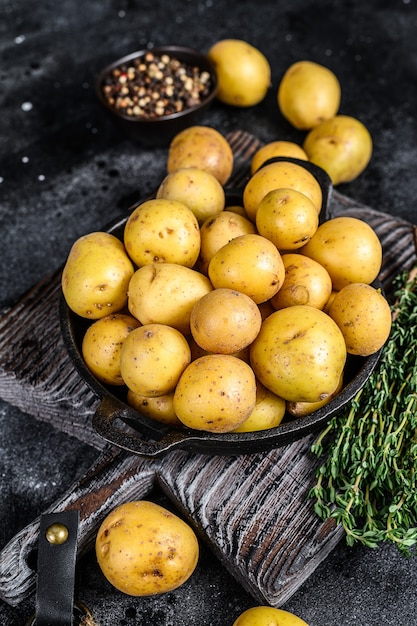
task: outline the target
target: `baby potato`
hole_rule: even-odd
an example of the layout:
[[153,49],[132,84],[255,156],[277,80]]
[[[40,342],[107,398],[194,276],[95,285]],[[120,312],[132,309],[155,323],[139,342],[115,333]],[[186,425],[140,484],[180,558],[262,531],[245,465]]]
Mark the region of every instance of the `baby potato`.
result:
[[247,234],[235,238],[218,250],[211,259],[208,268],[208,274],[212,285],[216,288],[227,288],[242,292],[249,296],[258,304],[270,299],[280,289],[285,277],[285,270],[280,253],[272,242],[258,234]]
[[234,212],[228,208],[213,217],[205,220],[200,229],[201,244],[198,265],[199,270],[207,275],[208,265],[213,255],[222,247],[236,237],[245,234],[252,234],[256,233],[255,225],[245,217]]
[[197,538],[191,527],[179,517],[158,504],[143,500],[127,502],[118,506],[109,513],[101,524],[96,537],[95,548],[98,564],[104,576],[114,587],[123,593],[133,596],[152,596],[172,591],[185,583],[193,573],[197,565],[199,554],[199,546]]
[[156,198],[161,199],[174,200],[182,203],[192,210],[197,219],[199,224],[202,224],[205,220],[214,216],[224,209],[225,205],[225,195],[224,188],[213,174],[204,170],[193,167],[188,168],[182,168],[172,172],[165,177],[157,191]]
[[269,606],[257,606],[246,610],[237,618],[233,624],[233,626],[309,626],[306,622],[291,612]]
[[259,204],[256,214],[256,226],[259,233],[274,243],[279,250],[295,250],[306,244],[317,230],[319,223],[319,218],[316,207],[308,197],[295,189],[285,188],[279,188],[270,191],[264,196]]
[[124,234],[124,243],[126,250],[130,257],[138,267],[158,262],[176,263],[188,267],[194,266],[200,251],[200,235],[198,221],[191,209],[181,202],[160,198],[156,198],[146,201],[134,209],[126,222]]
[[315,127],[323,121],[335,116],[339,109],[341,96],[341,89],[339,81],[335,74],[328,68],[312,61],[302,60],[294,63],[288,68],[281,80],[277,95],[278,104],[282,114],[296,129],[307,130]]
[[128,308],[131,314],[143,324],[154,323],[166,324],[175,328],[186,335],[190,333],[190,318],[193,305],[203,296],[212,290],[213,286],[208,278],[196,270],[176,264],[164,263],[155,263],[138,268],[129,282],[128,293]]
[[274,189],[283,188],[288,188],[295,189],[308,197],[313,203],[319,215],[322,207],[322,192],[320,184],[314,176],[306,169],[300,165],[289,161],[278,161],[266,165],[254,173],[246,184],[243,191],[243,204],[249,219],[254,222],[256,221],[256,213],[262,199],[266,194]]
[[179,380],[174,393],[174,408],[175,412],[183,424],[192,429],[221,433],[230,432],[243,423],[250,415],[256,405],[256,384],[254,372],[246,362],[232,355],[216,354],[209,354],[192,361],[184,371]]
[[127,395],[127,401],[129,405],[144,415],[159,422],[172,426],[177,427],[182,425],[175,413],[173,406],[173,400],[174,390],[161,396],[151,397],[136,393],[129,389]]
[[297,158],[303,160],[308,160],[307,155],[302,147],[294,142],[282,140],[275,140],[264,145],[256,151],[251,160],[251,173],[253,174],[268,160],[275,157],[286,157]]
[[174,389],[182,373],[192,359],[189,345],[184,336],[177,330],[169,326],[161,324],[146,324],[130,332],[123,343],[120,358],[120,369],[123,380],[129,389],[136,393],[149,397],[165,395]]
[[208,57],[214,65],[218,80],[217,98],[227,104],[239,107],[250,107],[256,105],[264,99],[270,85],[271,75],[271,70],[268,60],[257,48],[242,40],[236,39],[223,39],[212,45],[208,52]]
[[261,314],[253,299],[243,293],[228,288],[219,288],[211,291],[195,303],[191,312],[190,325],[192,335],[197,344],[206,351],[223,354],[232,354],[240,351],[247,347],[256,337],[260,329],[262,321]]
[[250,347],[250,360],[257,379],[266,387],[280,397],[288,401],[316,402],[324,399],[334,392],[338,384],[346,362],[346,346],[342,332],[332,318],[320,310],[307,305],[300,305],[282,309],[273,313],[264,320],[260,332]]
[[326,268],[331,277],[334,289],[338,291],[347,284],[357,282],[372,283],[379,274],[382,263],[382,245],[375,231],[363,220],[348,216],[343,216],[330,219],[319,226],[316,232],[307,244],[298,250],[299,252],[315,260]]
[[345,339],[348,353],[366,357],[378,351],[388,339],[391,329],[392,318],[390,306],[379,290],[368,284],[354,283],[342,288],[335,296],[329,310],[329,315],[338,325]]
[[259,431],[277,427],[281,422],[284,417],[286,409],[286,402],[275,394],[266,388],[257,380],[256,391],[256,404],[250,416],[237,428],[233,432],[238,433]]
[[182,168],[195,167],[209,172],[216,177],[219,182],[223,185],[227,182],[233,172],[234,158],[232,149],[229,143],[221,133],[212,127],[196,125],[185,129],[177,134],[172,140],[169,147],[167,166],[168,173]]
[[124,384],[120,371],[120,358],[121,348],[126,337],[132,330],[140,326],[140,322],[132,316],[123,314],[116,313],[97,320],[89,326],[83,338],[82,345],[82,355],[87,366],[98,380],[106,384],[120,386]]
[[124,248],[122,242],[113,235],[105,232],[92,232],[77,239],[71,249],[63,269],[61,283],[63,294],[68,307],[75,313],[84,318],[92,319],[99,319],[124,308],[127,301],[127,290],[130,279],[134,272],[134,267]]
[[338,393],[342,390],[343,386],[343,372],[338,384],[334,392],[322,400],[315,402],[286,402],[286,408],[289,414],[296,418],[304,417],[330,403]]
[[325,120],[309,132],[303,144],[304,149],[308,156],[309,160],[324,169],[332,180],[333,185],[349,182],[356,178],[365,170],[372,156],[373,145],[372,138],[367,128],[358,120],[350,116],[338,115],[330,119]]
[[327,303],[332,291],[332,281],[328,272],[323,266],[313,259],[299,253],[284,253],[282,257],[285,269],[285,278],[282,286],[278,292],[270,300],[272,307],[277,310],[287,307],[297,305],[309,305],[323,310]]

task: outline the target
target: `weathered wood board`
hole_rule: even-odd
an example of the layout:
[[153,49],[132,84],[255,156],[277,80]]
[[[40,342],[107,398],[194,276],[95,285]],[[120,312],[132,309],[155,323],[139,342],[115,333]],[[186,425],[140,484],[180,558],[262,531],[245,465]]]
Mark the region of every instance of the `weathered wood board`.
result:
[[[98,460],[83,478],[49,508],[48,512],[76,508],[80,510],[79,556],[91,547],[99,524],[105,514],[118,504],[129,499],[144,497],[157,486],[165,492],[229,571],[257,601],[279,607],[291,596],[330,552],[343,536],[343,531],[332,522],[322,522],[316,517],[308,492],[314,483],[317,460],[310,452],[314,434],[270,452],[232,457],[203,455],[176,451],[156,460],[144,459],[108,446],[93,430],[91,420],[99,401],[76,372],[66,352],[61,335],[59,320],[60,274],[59,269],[39,283],[0,318],[0,397],[32,416],[97,448]],[[380,279],[389,295],[393,278],[399,271],[410,269],[416,261],[414,226],[380,211],[358,205],[333,190],[330,203],[330,215],[351,215],[366,220],[377,232],[383,245],[384,260]],[[26,562],[36,544],[39,519],[21,531],[0,553],[0,598],[15,606],[34,591],[35,575]],[[250,157],[261,143],[243,131],[228,136],[235,155],[234,187],[242,186],[249,175]]]

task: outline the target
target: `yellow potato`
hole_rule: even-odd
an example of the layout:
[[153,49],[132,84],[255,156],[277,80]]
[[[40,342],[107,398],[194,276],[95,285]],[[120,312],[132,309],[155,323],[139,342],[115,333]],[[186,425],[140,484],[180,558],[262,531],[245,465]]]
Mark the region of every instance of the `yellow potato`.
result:
[[208,275],[215,288],[227,288],[242,292],[249,296],[258,304],[271,298],[279,289],[284,281],[285,271],[281,256],[274,244],[267,239],[257,234],[247,234],[234,238],[214,254],[208,266]]
[[309,626],[306,622],[294,614],[284,610],[275,608],[268,606],[257,606],[246,610],[237,618],[233,624],[233,626]]
[[121,348],[126,337],[132,330],[140,326],[139,321],[132,316],[118,313],[116,313],[97,320],[89,326],[83,338],[82,345],[82,352],[83,358],[87,366],[99,381],[107,384],[120,386],[124,384],[120,371],[120,358]]
[[172,263],[157,263],[140,267],[134,274],[130,280],[128,294],[128,308],[131,314],[143,324],[154,323],[166,324],[175,328],[184,334],[190,334],[190,318],[193,305],[204,295],[214,289],[208,277],[193,269]]
[[315,177],[305,168],[301,165],[287,161],[279,161],[266,165],[253,174],[245,186],[243,193],[243,203],[249,219],[255,222],[258,208],[261,201],[266,194],[271,191],[278,188],[288,188],[295,189],[308,197],[313,203],[319,214],[322,207],[322,191],[319,183]]
[[152,502],[142,500],[123,503],[112,510],[103,521],[96,536],[95,550],[99,566],[106,579],[119,591],[132,596],[152,596],[172,591],[185,583],[193,573],[197,565],[199,554],[199,546],[197,538],[191,527],[180,518],[163,507]]
[[246,348],[256,337],[260,329],[262,321],[261,314],[253,299],[243,293],[230,289],[221,288],[213,290],[201,298],[193,307],[190,320],[190,326],[192,335],[197,344],[206,351],[223,354],[233,354]]
[[251,174],[253,174],[268,160],[275,157],[289,157],[304,160],[308,160],[307,155],[302,147],[294,142],[283,140],[275,140],[264,145],[256,151],[251,160]]
[[285,278],[282,286],[275,296],[272,297],[270,301],[273,308],[277,310],[287,307],[297,305],[309,305],[324,310],[332,291],[332,281],[330,276],[326,269],[316,261],[299,253],[287,253],[282,255],[282,259],[285,267]]
[[183,335],[175,329],[169,326],[161,324],[146,324],[130,332],[123,343],[120,358],[120,369],[123,380],[129,389],[136,393],[149,397],[165,395],[174,389],[182,373],[191,360],[191,353],[188,343]]
[[259,233],[274,243],[279,250],[295,250],[306,244],[318,229],[319,221],[317,210],[311,199],[304,194],[294,189],[286,188],[279,188],[270,191],[264,196],[259,204],[256,214],[256,226]]
[[340,378],[339,383],[334,392],[324,399],[316,402],[286,402],[286,408],[289,414],[296,418],[304,417],[316,411],[330,403],[335,397],[343,388],[343,373]]
[[246,211],[242,205],[227,205],[226,207],[227,211],[231,212],[235,214],[240,215],[244,217],[247,217]]
[[303,147],[308,156],[309,160],[319,166],[326,171],[332,181],[333,185],[352,181],[362,173],[371,159],[373,148],[372,138],[367,128],[358,120],[350,116],[339,115],[325,121],[309,132],[304,142]]
[[127,401],[129,405],[144,415],[159,422],[172,426],[177,427],[182,425],[175,413],[173,406],[173,399],[174,391],[172,391],[167,394],[161,396],[151,397],[136,393],[129,389],[127,395]]
[[288,68],[280,82],[277,96],[279,108],[284,116],[296,129],[307,130],[315,127],[323,121],[336,115],[340,105],[341,93],[340,83],[334,73],[326,67],[311,61],[302,60],[293,64]]
[[68,307],[74,312],[82,317],[90,319],[99,319],[109,314],[120,311],[126,304],[128,283],[134,271],[134,267],[125,250],[121,241],[111,234],[104,232],[93,232],[81,237],[73,244],[63,269],[61,282],[63,294]]
[[209,172],[216,177],[219,182],[224,186],[230,177],[233,170],[234,158],[232,148],[226,139],[220,132],[213,128],[206,126],[192,126],[182,131],[175,136],[171,142],[169,148],[167,164],[168,173],[182,168],[195,167]]
[[375,231],[363,220],[348,216],[343,216],[330,219],[319,226],[316,232],[307,244],[298,250],[299,252],[315,260],[326,268],[331,277],[334,289],[339,290],[347,284],[357,282],[372,283],[379,274],[382,263],[382,245]]
[[[191,335],[187,339],[189,343],[191,351],[191,360],[193,361],[200,357],[209,354],[213,353],[205,350],[200,346],[197,343]],[[239,358],[248,363],[249,363],[249,345],[241,350],[237,351],[231,355]]]
[[182,168],[168,174],[162,182],[157,191],[156,198],[161,199],[174,200],[182,203],[192,210],[197,219],[199,224],[202,224],[205,220],[214,216],[224,209],[225,205],[225,193],[223,187],[214,175],[204,170],[193,167],[188,168]]
[[240,107],[248,107],[256,105],[265,98],[271,79],[271,71],[269,63],[265,56],[256,48],[245,41],[234,39],[226,39],[217,42],[209,49],[208,56],[215,68],[218,80],[218,87],[217,98],[227,104]]
[[282,309],[272,314],[264,320],[260,332],[250,348],[251,364],[257,378],[262,384],[283,399],[290,401],[316,402],[329,396],[336,389],[346,361],[346,347],[343,335],[336,323],[326,313],[307,305],[300,305]]
[[390,306],[379,290],[367,284],[359,283],[353,283],[342,288],[335,296],[329,310],[329,315],[338,325],[345,339],[348,353],[366,357],[378,351],[386,342],[390,334],[392,318]]
[[228,208],[215,216],[206,220],[202,225],[200,231],[201,244],[200,249],[200,256],[198,262],[199,270],[207,275],[208,265],[213,255],[222,247],[235,237],[245,234],[252,234],[256,233],[255,225],[245,217],[236,213],[231,211]]
[[124,243],[126,250],[130,257],[138,267],[157,262],[175,263],[189,267],[193,267],[198,258],[200,250],[200,235],[198,221],[191,209],[181,202],[160,198],[154,198],[139,205],[130,215],[126,223],[124,233]]
[[221,433],[229,432],[236,428],[246,420],[256,405],[256,383],[254,374],[250,366],[242,360],[232,355],[209,354],[192,361],[181,376],[174,393],[174,409],[180,420],[187,426],[193,429]]
[[248,418],[244,423],[233,431],[237,433],[259,431],[277,427],[281,423],[286,411],[286,402],[275,394],[266,388],[258,381],[256,388],[256,404],[252,412]]

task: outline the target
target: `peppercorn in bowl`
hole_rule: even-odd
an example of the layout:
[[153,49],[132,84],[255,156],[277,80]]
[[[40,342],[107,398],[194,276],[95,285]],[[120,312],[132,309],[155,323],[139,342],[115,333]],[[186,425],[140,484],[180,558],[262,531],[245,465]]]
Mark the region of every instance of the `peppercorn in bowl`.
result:
[[196,50],[185,47],[171,45],[134,52],[115,61],[101,71],[96,79],[96,92],[99,100],[105,109],[128,137],[133,140],[149,146],[161,146],[168,145],[172,138],[186,127],[194,125],[215,98],[217,90],[217,76],[214,68],[207,56]]

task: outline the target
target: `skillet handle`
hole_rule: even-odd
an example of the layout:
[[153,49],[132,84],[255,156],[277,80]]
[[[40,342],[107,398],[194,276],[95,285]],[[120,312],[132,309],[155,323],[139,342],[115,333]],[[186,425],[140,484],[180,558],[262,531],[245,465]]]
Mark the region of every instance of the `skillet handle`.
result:
[[132,410],[108,396],[104,396],[96,410],[92,422],[95,430],[103,439],[117,447],[142,457],[155,458],[163,455],[177,448],[193,448],[193,442],[198,442],[201,437],[189,434],[186,430],[182,431],[173,430],[172,426],[158,423],[143,416],[139,413],[136,420]]
[[[94,544],[95,537],[99,527],[104,518],[113,508],[126,501],[143,498],[152,491],[156,480],[157,463],[139,458],[133,455],[128,455],[123,451],[109,446],[97,459],[85,475],[70,487],[63,496],[47,509],[46,513],[62,512],[69,510],[78,510],[80,514],[78,536],[77,557],[83,556]],[[36,589],[36,553],[40,523],[40,516],[22,530],[0,551],[0,598],[12,606],[16,606],[31,595]]]

